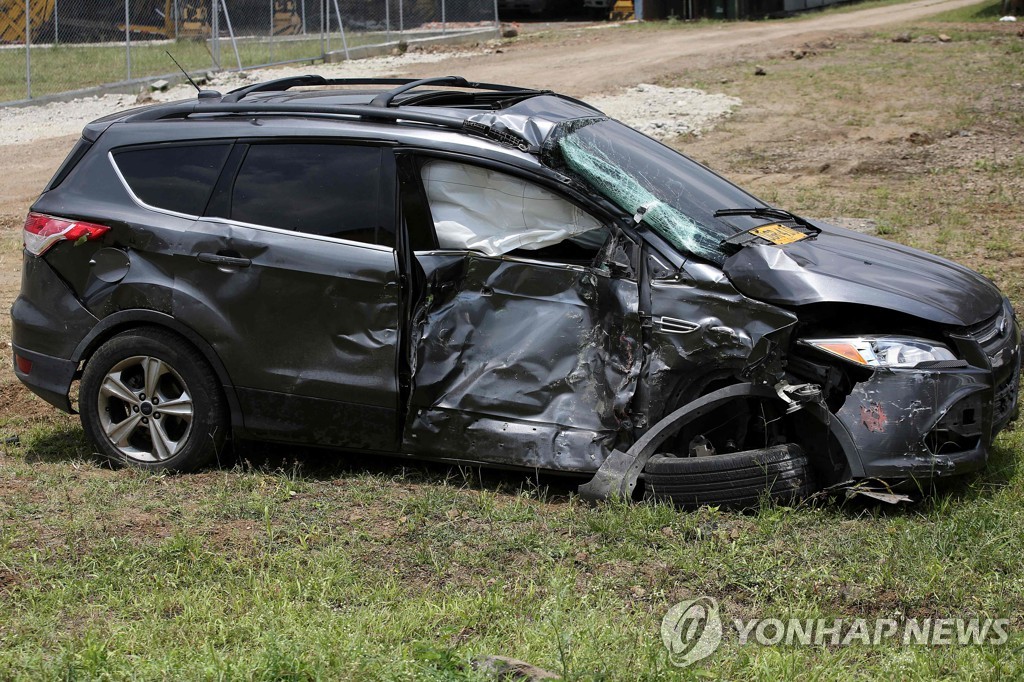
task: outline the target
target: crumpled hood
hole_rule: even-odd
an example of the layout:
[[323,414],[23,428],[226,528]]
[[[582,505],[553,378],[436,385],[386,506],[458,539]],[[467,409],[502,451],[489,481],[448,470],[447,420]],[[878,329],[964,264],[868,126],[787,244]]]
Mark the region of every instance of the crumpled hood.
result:
[[824,231],[815,238],[783,246],[760,245],[744,247],[725,262],[723,269],[736,288],[746,296],[769,303],[793,306],[824,302],[845,302],[894,310],[941,324],[964,326],[974,325],[993,316],[1001,309],[1002,297],[993,283],[973,271],[942,258],[915,249],[826,224],[818,224]]

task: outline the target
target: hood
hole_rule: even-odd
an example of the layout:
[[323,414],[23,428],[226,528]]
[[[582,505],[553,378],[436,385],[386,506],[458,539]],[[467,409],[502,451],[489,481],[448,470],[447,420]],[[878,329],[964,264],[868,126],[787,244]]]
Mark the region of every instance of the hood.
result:
[[788,306],[827,302],[859,304],[897,311],[944,325],[971,326],[992,317],[1001,309],[1002,297],[993,283],[973,271],[937,256],[870,236],[821,223],[823,232],[814,238],[782,246],[761,245],[744,247],[725,262],[723,269],[736,288],[746,296],[766,302]]

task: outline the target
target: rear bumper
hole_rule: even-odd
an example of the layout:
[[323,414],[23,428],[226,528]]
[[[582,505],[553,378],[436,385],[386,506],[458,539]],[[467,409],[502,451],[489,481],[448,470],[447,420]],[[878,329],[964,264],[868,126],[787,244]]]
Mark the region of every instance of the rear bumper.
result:
[[[30,390],[50,404],[68,413],[74,413],[69,398],[70,386],[76,375],[78,362],[50,356],[14,346],[15,365],[15,374]],[[23,372],[19,366],[18,357],[32,364],[29,372]]]
[[[99,321],[88,311],[45,259],[24,255],[21,292],[11,308],[12,334],[12,346],[15,357],[15,375],[35,393],[51,404],[67,412],[73,412],[68,395],[79,364],[75,357],[75,349]],[[18,366],[18,356],[31,363],[31,370],[25,373]]]

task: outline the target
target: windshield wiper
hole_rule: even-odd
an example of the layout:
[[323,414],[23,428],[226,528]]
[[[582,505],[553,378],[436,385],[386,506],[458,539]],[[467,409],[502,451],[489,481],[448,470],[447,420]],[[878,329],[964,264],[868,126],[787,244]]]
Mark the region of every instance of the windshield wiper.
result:
[[767,206],[761,207],[729,208],[716,210],[713,217],[738,216],[747,216],[764,217],[795,222],[804,225],[808,224],[805,220],[785,210]]

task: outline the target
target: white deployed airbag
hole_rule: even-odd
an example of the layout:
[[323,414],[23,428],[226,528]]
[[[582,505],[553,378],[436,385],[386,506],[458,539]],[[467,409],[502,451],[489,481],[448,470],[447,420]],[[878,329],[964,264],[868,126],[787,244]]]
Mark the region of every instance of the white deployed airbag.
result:
[[433,160],[424,165],[422,174],[440,248],[462,250],[467,249],[493,256],[501,255],[517,249],[537,250],[601,227],[598,221],[570,202],[532,183],[504,173],[451,161]]

